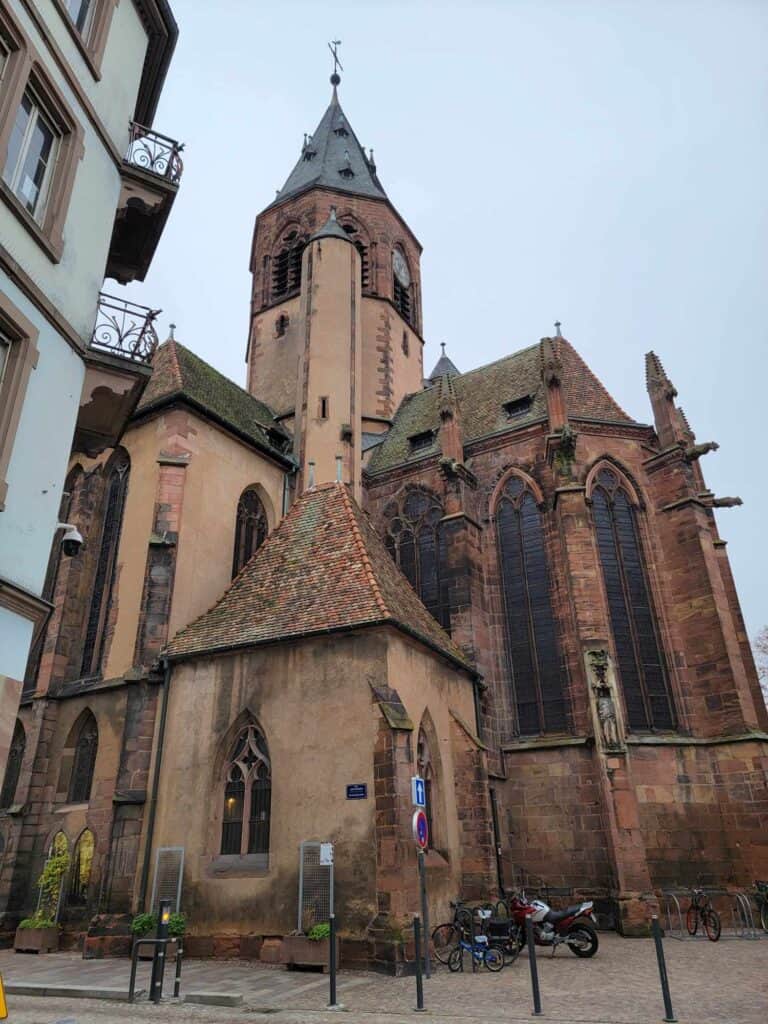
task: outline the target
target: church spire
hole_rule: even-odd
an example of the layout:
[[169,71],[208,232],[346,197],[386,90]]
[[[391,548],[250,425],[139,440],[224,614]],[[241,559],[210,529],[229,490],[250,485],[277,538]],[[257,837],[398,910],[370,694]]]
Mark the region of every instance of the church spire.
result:
[[359,142],[339,102],[337,88],[341,77],[334,71],[331,80],[333,88],[331,101],[314,133],[306,137],[299,160],[278,193],[272,205],[282,203],[286,198],[296,195],[313,187],[324,187],[351,194],[386,199],[386,194],[378,178],[372,157],[368,157]]

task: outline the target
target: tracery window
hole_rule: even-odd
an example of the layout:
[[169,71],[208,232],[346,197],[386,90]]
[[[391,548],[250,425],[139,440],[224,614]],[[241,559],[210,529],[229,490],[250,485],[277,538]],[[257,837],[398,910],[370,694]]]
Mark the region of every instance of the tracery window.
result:
[[666,667],[658,632],[638,529],[635,506],[616,472],[604,467],[597,474],[591,497],[595,531],[605,585],[618,670],[624,696],[628,727],[635,730],[674,729],[675,716],[668,683]]
[[428,830],[428,849],[435,849],[437,845],[437,839],[434,826],[435,817],[434,810],[437,797],[437,789],[435,781],[435,775],[429,743],[424,729],[420,727],[417,742],[417,774],[424,780],[425,794],[425,805],[424,809],[427,820]]
[[0,809],[5,809],[13,805],[22,765],[26,744],[26,738],[25,731],[20,721],[17,719],[15,724],[6,767],[2,788],[0,792]]
[[408,491],[401,507],[397,502],[390,503],[384,511],[386,522],[385,544],[393,558],[416,592],[427,609],[445,629],[450,629],[450,614],[445,567],[445,546],[441,533],[441,521],[444,514],[442,506],[437,497],[430,492],[420,488],[414,488]]
[[94,835],[87,827],[81,834],[74,848],[69,880],[69,889],[67,899],[68,905],[85,906],[87,902],[95,844]]
[[271,767],[265,738],[255,725],[251,724],[241,731],[234,745],[226,768],[221,847],[221,855],[255,855],[261,858],[264,867],[268,866],[271,807]]
[[271,296],[273,301],[281,297],[299,291],[301,284],[301,268],[303,251],[306,245],[306,237],[299,234],[298,230],[292,229],[282,237],[279,250],[272,260],[272,291]]
[[556,624],[551,603],[549,577],[541,512],[531,490],[520,477],[511,476],[505,484],[496,508],[496,527],[505,617],[507,652],[519,734],[526,735],[566,731],[569,726],[565,671],[559,648]]
[[68,790],[68,803],[83,803],[89,801],[90,797],[98,745],[98,729],[95,718],[90,712],[86,712],[79,729],[75,743],[74,756]]
[[130,463],[127,453],[118,449],[111,463],[107,482],[102,532],[92,589],[91,601],[88,614],[81,667],[81,676],[95,675],[101,671],[107,625],[112,601],[119,543],[128,484]]
[[232,571],[233,578],[238,574],[267,537],[268,529],[268,523],[266,513],[262,502],[255,488],[249,487],[244,491],[239,499],[236,516],[235,541]]

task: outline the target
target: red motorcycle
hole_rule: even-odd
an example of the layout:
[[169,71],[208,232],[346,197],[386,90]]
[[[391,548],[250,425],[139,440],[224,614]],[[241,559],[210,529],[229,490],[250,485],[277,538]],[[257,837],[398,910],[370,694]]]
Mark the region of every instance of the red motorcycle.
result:
[[562,911],[554,911],[541,899],[529,899],[524,892],[513,894],[508,903],[510,917],[520,930],[520,946],[524,946],[526,939],[526,918],[530,917],[532,921],[535,945],[551,946],[553,955],[558,945],[565,943],[574,955],[585,958],[594,956],[599,945],[597,932],[593,926],[596,922],[592,901],[586,901],[569,907]]

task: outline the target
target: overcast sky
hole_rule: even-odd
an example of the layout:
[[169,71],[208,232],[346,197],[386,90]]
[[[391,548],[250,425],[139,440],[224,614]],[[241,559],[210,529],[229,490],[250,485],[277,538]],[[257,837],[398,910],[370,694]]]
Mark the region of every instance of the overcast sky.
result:
[[768,135],[766,129],[768,6],[763,0],[644,0],[632,3],[541,0],[375,3],[172,0],[181,35],[154,126],[186,143],[184,175],[174,210],[145,284],[130,287],[132,298],[162,310],[161,337],[173,320],[179,340],[242,385],[250,290],[248,263],[254,217],[272,200],[298,158],[304,131],[312,132],[330,100],[328,39],[342,39],[341,103],[362,144],[374,147],[380,181],[425,248],[422,265],[426,371],[436,362],[441,340],[461,371],[494,360],[550,334],[555,320],[626,411],[645,423],[651,415],[644,384],[643,354],[652,347],[661,356],[699,441],[718,440],[722,449],[701,461],[708,484],[719,495],[741,495],[746,505],[716,514],[733,564],[750,635],[767,622],[764,508],[766,493],[766,311]]

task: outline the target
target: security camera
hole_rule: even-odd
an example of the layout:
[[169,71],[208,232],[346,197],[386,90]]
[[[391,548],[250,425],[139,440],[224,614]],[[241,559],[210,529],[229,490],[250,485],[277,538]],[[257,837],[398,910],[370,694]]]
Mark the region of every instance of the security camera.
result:
[[83,537],[74,525],[67,523],[58,523],[56,528],[66,530],[61,540],[62,552],[64,555],[69,557],[78,555],[83,544]]

